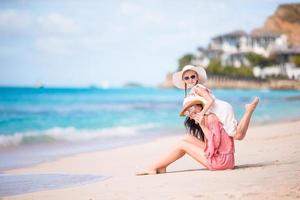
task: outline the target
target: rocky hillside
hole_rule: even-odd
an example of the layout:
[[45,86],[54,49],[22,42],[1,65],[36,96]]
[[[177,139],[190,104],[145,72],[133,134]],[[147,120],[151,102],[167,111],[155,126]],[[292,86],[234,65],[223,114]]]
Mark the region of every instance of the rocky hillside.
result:
[[175,88],[175,87],[172,81],[172,73],[168,73],[166,77],[164,82],[158,85],[160,86],[157,87],[162,88]]
[[285,33],[288,37],[289,44],[294,45],[300,45],[300,3],[295,3],[297,4],[283,4],[279,6],[273,15],[268,18],[263,26],[263,27],[257,29],[253,31],[254,33],[261,32]]

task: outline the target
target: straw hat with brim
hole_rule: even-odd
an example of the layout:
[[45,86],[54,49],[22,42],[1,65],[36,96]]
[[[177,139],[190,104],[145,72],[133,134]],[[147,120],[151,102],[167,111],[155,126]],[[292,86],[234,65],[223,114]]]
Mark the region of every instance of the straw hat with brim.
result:
[[207,77],[205,69],[202,67],[196,67],[192,65],[185,65],[182,70],[173,74],[172,81],[173,79],[173,83],[177,88],[184,89],[185,89],[185,85],[182,75],[183,77],[184,72],[188,71],[189,70],[195,71],[198,75],[198,83],[204,83],[207,79]]
[[184,99],[183,106],[179,114],[181,116],[185,116],[184,113],[186,110],[192,106],[200,104],[200,106],[201,104],[203,108],[206,103],[206,101],[203,97],[197,96],[189,96]]

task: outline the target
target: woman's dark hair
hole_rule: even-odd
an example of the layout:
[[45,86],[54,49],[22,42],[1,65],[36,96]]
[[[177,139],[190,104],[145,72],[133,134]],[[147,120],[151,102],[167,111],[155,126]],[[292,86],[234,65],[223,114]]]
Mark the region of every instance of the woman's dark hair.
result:
[[194,122],[196,121],[188,117],[186,117],[184,124],[188,132],[192,135],[196,137],[202,141],[204,141],[204,135],[203,131],[199,125]]

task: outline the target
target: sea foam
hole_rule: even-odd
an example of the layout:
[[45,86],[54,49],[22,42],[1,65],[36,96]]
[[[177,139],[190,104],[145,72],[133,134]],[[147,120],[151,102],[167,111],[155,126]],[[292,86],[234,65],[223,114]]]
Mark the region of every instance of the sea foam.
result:
[[134,137],[139,135],[146,131],[151,129],[158,128],[158,125],[149,123],[149,124],[138,125],[134,126],[122,126],[110,128],[97,129],[93,130],[85,129],[77,129],[73,127],[62,128],[60,127],[56,127],[46,130],[40,131],[36,131],[18,132],[12,135],[0,135],[0,147],[15,146],[23,144],[37,143],[42,142],[56,142],[60,141],[69,142],[81,142],[93,140],[107,140],[117,138]]

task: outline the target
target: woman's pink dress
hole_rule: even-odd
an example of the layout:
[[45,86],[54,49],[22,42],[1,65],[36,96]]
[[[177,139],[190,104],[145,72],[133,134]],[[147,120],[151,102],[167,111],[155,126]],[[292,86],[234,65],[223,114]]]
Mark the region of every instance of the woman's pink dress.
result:
[[209,132],[205,134],[205,149],[204,149],[208,162],[208,169],[211,170],[218,170],[233,169],[235,165],[234,154],[234,143],[233,138],[228,135],[224,129],[222,124],[218,119],[209,121],[208,126]]

